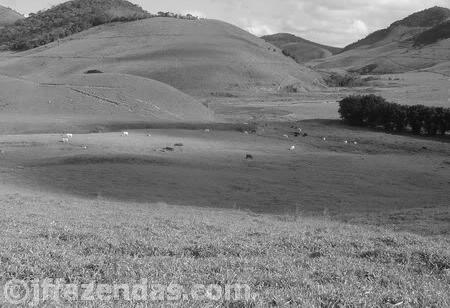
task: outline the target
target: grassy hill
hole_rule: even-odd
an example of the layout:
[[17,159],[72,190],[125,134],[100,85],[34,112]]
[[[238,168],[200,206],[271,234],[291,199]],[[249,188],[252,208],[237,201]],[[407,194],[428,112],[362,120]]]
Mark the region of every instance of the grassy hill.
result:
[[[311,90],[321,86],[322,81],[320,75],[288,58],[271,45],[241,29],[223,22],[211,20],[193,20],[170,18],[152,18],[132,22],[101,25],[38,48],[20,52],[0,52],[0,106],[6,119],[15,119],[11,124],[17,123],[19,115],[29,123],[38,115],[42,119],[60,123],[62,117],[67,117],[66,123],[80,119],[79,115],[98,123],[118,119],[130,121],[156,121],[201,122],[210,121],[212,117],[207,108],[192,97],[207,97],[221,95],[261,95],[292,89],[298,92]],[[88,71],[104,73],[86,75]],[[86,80],[80,87],[80,80]],[[27,115],[34,116],[30,121]]]
[[101,122],[105,120],[121,119],[139,121],[158,121],[171,122],[175,121],[190,122],[202,122],[212,120],[213,116],[207,108],[191,97],[165,84],[152,80],[129,75],[113,74],[79,74],[67,79],[63,82],[51,84],[43,83],[20,79],[0,76],[0,86],[3,90],[0,95],[1,104],[0,109],[2,115],[8,114],[13,118],[23,115],[31,115],[49,120],[65,116],[75,120],[90,117]]
[[334,47],[319,44],[288,33],[280,33],[266,36],[261,37],[266,41],[278,47],[282,50],[284,54],[291,57],[299,63],[307,62],[311,60],[323,58],[330,56],[337,53],[342,49]]
[[116,21],[126,21],[142,19],[151,15],[136,5],[124,0],[74,0],[55,6],[48,10],[32,14],[27,18],[20,20],[13,25],[8,26],[0,32],[0,45],[14,50],[24,50],[37,47],[54,41],[98,25]]
[[[401,20],[395,22],[385,29],[379,30],[369,35],[365,38],[347,46],[343,50],[343,52],[364,46],[370,46],[386,39],[390,36],[395,36],[391,39],[404,40],[410,38],[409,33],[413,36],[417,35],[417,31],[422,32],[426,28],[432,28],[446,21],[450,16],[450,9],[436,6],[413,14]],[[398,28],[403,28],[404,30],[399,33]],[[421,29],[415,29],[417,28],[423,28]]]
[[0,56],[0,69],[4,75],[49,83],[60,82],[91,69],[97,69],[106,73],[116,73],[133,75],[160,81],[187,93],[198,95],[209,95],[214,92],[274,92],[293,85],[299,91],[304,91],[318,87],[321,81],[319,75],[285,56],[271,45],[239,28],[223,22],[211,20],[185,20],[170,18],[152,18],[134,22],[104,25],[79,33],[68,38],[45,46],[24,52]]
[[4,26],[12,24],[18,20],[25,18],[22,15],[15,11],[11,9],[0,5],[0,28]]
[[[399,73],[434,67],[442,63],[450,61],[450,56],[448,52],[450,46],[448,30],[449,26],[450,10],[442,7],[435,7],[415,13],[401,20],[394,22],[390,27],[376,31],[365,38],[346,47],[338,54],[325,59],[312,60],[310,64],[317,69],[334,69],[338,68],[365,74],[370,73],[380,74]],[[444,74],[450,74],[447,70]]]

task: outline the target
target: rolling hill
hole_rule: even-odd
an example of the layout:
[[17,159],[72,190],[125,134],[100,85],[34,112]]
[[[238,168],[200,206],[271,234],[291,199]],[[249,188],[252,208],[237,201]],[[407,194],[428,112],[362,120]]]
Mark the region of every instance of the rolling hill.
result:
[[317,69],[332,69],[337,68],[364,73],[374,73],[378,74],[389,73],[398,73],[422,69],[426,69],[450,60],[448,33],[448,21],[450,17],[450,10],[442,7],[434,7],[423,11],[415,13],[401,20],[392,23],[388,28],[377,31],[369,35],[365,38],[344,48],[341,53],[325,59],[313,60],[310,64]]
[[296,63],[291,59],[286,57],[278,50],[273,51],[273,46],[239,28],[220,21],[210,20],[185,20],[170,18],[152,18],[133,22],[108,24],[96,27],[51,44],[20,53],[5,53],[0,59],[0,70],[5,76],[18,77],[39,82],[51,83],[69,79],[91,69],[95,69],[112,74],[127,74],[160,81],[187,93],[203,96],[215,92],[233,91],[250,92],[273,92],[288,86],[294,86],[301,92],[321,86],[320,76],[309,69]]
[[[197,122],[211,121],[215,118],[207,108],[193,97],[209,97],[218,93],[246,95],[273,93],[280,91],[306,91],[323,87],[320,75],[288,58],[270,44],[235,26],[217,20],[192,20],[160,17],[128,22],[119,22],[100,25],[37,48],[19,52],[6,51],[0,53],[0,105],[2,116],[26,114],[51,118],[55,115],[72,119],[95,117],[97,121],[115,118],[156,121]],[[91,72],[98,74],[85,74]]]
[[320,59],[328,57],[337,53],[342,50],[339,48],[333,47],[319,44],[288,33],[281,33],[272,35],[264,36],[261,38],[283,50],[284,54],[291,57],[299,63],[304,63],[316,59]]
[[11,9],[0,5],[0,28],[4,27],[4,26],[13,24],[16,21],[24,18],[22,15],[15,11]]

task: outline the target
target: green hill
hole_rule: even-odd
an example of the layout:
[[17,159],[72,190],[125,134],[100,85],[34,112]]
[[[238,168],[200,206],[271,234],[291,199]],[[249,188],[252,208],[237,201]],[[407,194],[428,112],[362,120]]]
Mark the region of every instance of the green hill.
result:
[[282,50],[285,55],[291,57],[299,63],[303,63],[311,60],[324,58],[332,55],[338,53],[341,49],[339,48],[323,45],[298,37],[292,34],[284,33],[279,33],[273,35],[263,36],[262,39],[276,46]]
[[138,6],[127,1],[121,0],[74,0],[55,6],[48,10],[32,14],[27,18],[18,21],[13,25],[5,27],[0,33],[0,47],[15,50],[25,50],[41,46],[95,26],[116,21],[128,21],[142,19],[150,17],[150,14]]
[[[436,6],[431,8],[415,13],[401,20],[395,22],[387,28],[379,30],[370,34],[365,38],[349,45],[344,48],[343,52],[364,46],[370,46],[388,39],[392,36],[392,40],[403,40],[412,36],[415,36],[423,31],[416,28],[432,28],[444,22],[450,18],[450,9]],[[399,28],[405,28],[406,30],[399,31]]]
[[435,69],[441,73],[449,74],[448,63],[450,59],[450,55],[448,51],[450,47],[450,24],[450,9],[441,7],[434,7],[415,13],[393,23],[387,28],[376,31],[365,38],[344,48],[342,52],[327,58],[314,60],[309,63],[310,66],[320,70],[341,69],[366,74],[389,74],[428,69]]

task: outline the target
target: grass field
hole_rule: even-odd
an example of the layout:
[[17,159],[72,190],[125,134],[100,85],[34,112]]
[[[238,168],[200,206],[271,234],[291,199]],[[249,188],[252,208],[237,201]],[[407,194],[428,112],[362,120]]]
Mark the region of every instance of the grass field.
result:
[[[65,283],[135,283],[144,278],[161,285],[180,284],[188,294],[193,284],[248,284],[257,297],[249,301],[200,301],[189,298],[169,303],[174,306],[195,307],[202,305],[213,307],[305,306],[312,307],[366,306],[371,307],[445,307],[449,305],[450,257],[448,193],[450,165],[448,141],[397,135],[347,127],[334,120],[310,120],[297,122],[248,124],[250,134],[244,134],[245,125],[210,126],[210,132],[195,127],[131,130],[128,139],[117,132],[76,134],[69,144],[62,144],[58,134],[4,135],[0,138],[1,158],[0,206],[1,210],[0,280],[3,284],[13,278],[27,280],[61,277]],[[91,306],[110,306],[112,302],[77,302]],[[294,137],[291,133],[299,128],[308,133],[308,137]],[[130,306],[123,298],[114,304]],[[253,161],[244,160],[247,153],[253,154]],[[174,151],[161,151],[168,146],[174,147]],[[294,143],[297,151],[287,150]],[[345,140],[358,143],[346,145]],[[41,305],[52,305],[49,300]]]
[[[61,278],[66,283],[86,283],[93,281],[100,283],[135,283],[143,277],[154,283],[166,285],[176,283],[186,287],[185,292],[194,284],[215,284],[246,283],[258,295],[254,301],[229,302],[225,301],[201,302],[191,300],[171,302],[178,307],[197,307],[201,305],[220,307],[300,306],[317,307],[365,306],[370,307],[447,307],[450,303],[449,275],[450,259],[448,237],[430,239],[408,233],[398,233],[371,226],[364,227],[330,221],[326,218],[308,218],[292,215],[267,216],[254,214],[246,211],[205,209],[154,204],[114,202],[100,199],[91,201],[65,197],[44,196],[38,193],[15,192],[1,193],[1,215],[2,235],[0,245],[2,282],[11,279]],[[89,306],[112,305],[98,302],[83,302]],[[131,304],[122,300],[114,304],[125,306]],[[153,302],[160,306],[165,302]]]

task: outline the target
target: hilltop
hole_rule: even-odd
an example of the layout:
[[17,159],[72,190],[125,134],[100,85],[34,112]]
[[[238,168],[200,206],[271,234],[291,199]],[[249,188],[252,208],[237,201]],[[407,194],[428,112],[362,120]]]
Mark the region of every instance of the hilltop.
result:
[[24,18],[21,14],[11,9],[0,5],[0,28],[4,26],[12,24],[18,20]]
[[295,61],[299,63],[303,63],[307,62],[311,60],[325,58],[335,54],[342,50],[339,48],[323,45],[316,43],[288,33],[278,33],[278,34],[263,36],[262,39],[276,46],[281,49],[286,56],[292,57]]
[[362,73],[398,73],[429,68],[450,61],[450,56],[448,52],[450,47],[448,27],[448,20],[450,16],[450,10],[442,7],[434,7],[413,14],[401,20],[394,22],[387,28],[379,30],[356,42],[345,47],[341,53],[326,59],[312,61],[310,65],[320,69],[330,69],[339,68]]
[[150,17],[150,14],[138,6],[130,2],[123,0],[73,0],[57,5],[48,10],[32,14],[27,18],[7,27],[0,32],[0,45],[13,50],[25,50],[37,47],[54,41],[95,26],[116,21],[128,21],[141,19]]

